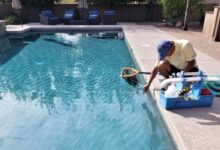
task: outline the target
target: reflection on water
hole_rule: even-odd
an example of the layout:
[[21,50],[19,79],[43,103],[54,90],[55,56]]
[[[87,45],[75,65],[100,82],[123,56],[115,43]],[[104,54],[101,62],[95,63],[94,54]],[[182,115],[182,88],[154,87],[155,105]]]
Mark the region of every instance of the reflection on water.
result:
[[[75,43],[75,45],[66,47],[65,41],[58,41],[61,39],[54,36],[44,35],[43,39],[35,36],[28,39],[28,40],[33,42],[27,45],[27,39],[13,39],[9,40],[8,45],[2,52],[1,62],[2,62],[1,72],[3,73],[0,78],[1,82],[3,82],[2,87],[2,94],[10,93],[16,100],[29,101],[38,101],[44,107],[48,108],[49,111],[56,110],[56,104],[61,102],[67,105],[74,104],[74,101],[79,100],[88,100],[92,105],[96,105],[98,103],[112,103],[114,98],[120,103],[121,107],[129,102],[132,102],[133,96],[137,91],[133,90],[123,82],[119,76],[120,69],[123,65],[130,64],[132,65],[132,59],[124,59],[130,56],[122,56],[129,54],[124,54],[124,50],[122,51],[123,55],[120,55],[120,51],[119,47],[126,48],[121,41],[114,44],[119,44],[118,49],[113,49],[104,39],[96,43],[92,43],[91,39],[87,38],[85,44]],[[17,57],[13,59],[14,55]],[[2,65],[7,62],[8,64]],[[102,47],[99,49],[96,47]],[[54,45],[54,40],[56,44]]]
[[52,43],[61,44],[63,46],[72,47],[73,45],[72,44],[68,44],[64,42],[59,41],[52,39],[48,38],[44,38],[45,41],[54,42]]
[[[22,149],[22,143],[29,143],[33,149],[55,149],[54,146],[59,149],[156,149],[172,149],[172,144],[166,134],[164,134],[159,119],[155,114],[149,102],[146,102],[146,97],[140,89],[141,85],[134,87],[127,84],[119,75],[121,68],[126,66],[135,67],[124,41],[113,39],[99,39],[89,38],[77,35],[68,35],[64,34],[46,35],[40,36],[35,34],[21,39],[1,39],[4,47],[0,52],[0,74],[0,111],[1,109],[0,121],[8,125],[7,130],[7,136],[2,136],[11,139],[11,133],[13,136],[12,141],[7,143],[20,143]],[[26,132],[34,135],[30,142],[23,132],[23,127],[28,128]],[[19,127],[11,125],[15,120],[21,124]],[[42,136],[39,131],[43,132],[45,139],[38,140]],[[48,144],[43,141],[47,139],[50,139]],[[31,124],[29,128],[26,123],[30,121]],[[61,136],[63,140],[56,141]],[[8,115],[11,119],[4,119]],[[1,134],[0,136],[0,150],[1,148]],[[4,131],[2,126],[0,132]],[[72,38],[74,42],[70,43]],[[57,131],[56,135],[53,131]],[[36,145],[35,141],[38,141]]]

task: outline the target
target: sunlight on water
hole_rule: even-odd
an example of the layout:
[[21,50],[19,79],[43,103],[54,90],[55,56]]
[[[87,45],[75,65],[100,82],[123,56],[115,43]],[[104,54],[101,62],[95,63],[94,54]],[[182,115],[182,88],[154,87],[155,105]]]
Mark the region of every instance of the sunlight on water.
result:
[[56,33],[55,35],[58,40],[64,42],[68,44],[78,44],[79,40],[82,35],[80,34],[76,34],[73,36],[66,33]]
[[1,39],[6,43],[0,51],[0,120],[1,124],[0,129],[0,149],[9,150],[16,148],[16,150],[60,150],[64,149],[85,150],[136,150],[163,149],[171,150],[175,148],[172,142],[146,94],[143,94],[141,82],[137,87],[129,86],[119,75],[122,67],[127,66],[136,68],[124,41],[117,39],[100,39],[82,36],[81,34],[72,34],[56,33],[58,34],[44,35],[33,34],[27,37],[14,39]]

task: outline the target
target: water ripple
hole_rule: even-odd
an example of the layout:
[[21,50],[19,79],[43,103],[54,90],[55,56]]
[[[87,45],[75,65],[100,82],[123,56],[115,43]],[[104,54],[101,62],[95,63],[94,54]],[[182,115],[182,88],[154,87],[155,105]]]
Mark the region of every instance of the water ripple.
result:
[[5,56],[0,58],[0,120],[1,124],[0,129],[0,149],[13,149],[16,144],[16,149],[45,149],[49,150],[60,149],[89,150],[87,149],[102,150],[116,150],[165,149],[172,149],[172,143],[163,128],[160,121],[156,115],[151,103],[146,102],[147,98],[142,92],[139,87],[133,87],[126,83],[119,75],[121,68],[125,66],[135,67],[135,66],[124,41],[115,39],[100,39],[83,37],[79,34],[75,35],[59,33],[55,35],[31,35],[22,39],[8,39],[7,51],[0,52]]

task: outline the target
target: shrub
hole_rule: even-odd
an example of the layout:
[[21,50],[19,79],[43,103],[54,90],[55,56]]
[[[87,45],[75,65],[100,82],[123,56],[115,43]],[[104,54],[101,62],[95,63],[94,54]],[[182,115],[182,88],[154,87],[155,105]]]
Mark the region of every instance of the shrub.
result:
[[6,25],[13,24],[17,24],[19,21],[18,17],[14,15],[8,15],[5,17]]
[[0,3],[6,4],[4,3],[10,3],[12,1],[6,0],[0,0]]
[[[161,0],[161,3],[163,7],[163,14],[166,19],[179,21],[183,21],[185,13],[186,5],[186,0]],[[191,10],[192,12],[191,8],[193,7],[196,8],[201,7],[201,0],[191,0],[190,12]]]
[[186,3],[186,0],[161,0],[161,1],[163,8],[163,13],[164,17],[170,20],[171,18],[172,20],[175,19],[173,20],[183,19]]

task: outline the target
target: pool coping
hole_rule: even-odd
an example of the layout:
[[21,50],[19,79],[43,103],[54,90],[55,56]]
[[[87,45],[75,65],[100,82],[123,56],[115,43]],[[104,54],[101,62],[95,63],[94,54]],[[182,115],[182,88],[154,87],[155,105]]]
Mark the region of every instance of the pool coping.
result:
[[[153,92],[153,90],[149,90],[147,93],[151,100],[151,101],[157,110],[160,116],[159,116],[162,121],[162,122],[166,129],[169,136],[172,138],[174,146],[179,150],[186,150],[186,147],[185,149],[184,144],[180,137],[176,131],[174,132],[171,127],[167,125],[170,124],[172,125],[172,123],[167,116],[164,116],[163,113],[162,109],[159,108],[156,100],[155,99]],[[139,58],[137,53],[131,47],[127,39],[127,38],[125,34],[125,41],[132,56],[136,64],[137,66],[138,64],[139,70],[140,70],[144,72],[145,70],[145,69],[140,59]],[[143,78],[146,84],[148,80],[148,78],[144,77]],[[124,29],[123,32],[125,32]]]
[[[161,39],[177,39],[171,36],[170,36],[156,28],[151,26],[147,26],[147,29],[134,23],[123,23],[125,24],[113,25],[100,25],[96,26],[92,25],[76,25],[66,26],[65,24],[63,28],[62,25],[53,26],[55,25],[50,26],[44,25],[41,28],[39,24],[27,24],[22,31],[19,27],[12,30],[13,26],[9,27],[12,28],[6,31],[10,34],[17,33],[21,34],[26,33],[32,31],[34,32],[41,29],[45,31],[51,30],[49,31],[53,32],[57,28],[59,29],[55,31],[62,31],[64,30],[68,32],[87,32],[92,30],[96,32],[99,31],[112,31],[113,29],[121,31],[123,31],[125,35],[125,40],[132,56],[135,60],[141,71],[146,71],[146,69],[152,68],[153,63],[150,62],[147,66],[145,63],[156,59],[154,57],[155,54],[151,52],[147,52],[149,56],[139,50],[144,48],[139,46],[141,45],[146,47],[143,49],[150,49],[151,51],[156,48],[156,43]],[[158,110],[162,119],[163,119],[164,124],[169,132],[173,141],[177,148],[182,150],[189,149],[198,148],[199,146],[186,145],[189,144],[194,144],[196,145],[199,140],[195,140],[190,135],[186,135],[181,132],[180,128],[174,120],[175,118],[180,119],[178,115],[182,113],[177,111],[168,111],[161,107],[159,100],[158,92],[155,92],[155,88],[158,83],[153,83],[149,93],[152,98],[153,96],[152,102]],[[148,41],[152,44],[148,47],[150,45],[144,43],[142,44],[139,40],[138,43],[134,41],[137,41],[139,37],[138,36],[134,37],[134,36],[143,32],[147,34],[152,34],[152,38]],[[199,61],[201,60],[201,64],[209,62],[213,65],[213,63],[220,64],[211,58],[206,57],[206,55],[200,54]],[[207,148],[207,142],[212,142],[211,140],[206,142],[202,143],[203,149]],[[159,33],[154,35],[149,31],[152,29]],[[149,76],[143,76],[146,83]],[[193,142],[186,141],[185,138],[189,138],[189,140],[194,140]],[[191,120],[186,118],[182,118],[186,121]],[[213,147],[219,146],[215,143]],[[207,113],[210,112],[208,108]],[[144,37],[142,34],[140,37]],[[209,68],[203,67],[207,69]],[[199,109],[194,109],[197,110]]]
[[18,26],[12,25],[8,26],[6,32],[7,30],[7,35],[20,35],[32,32],[42,32],[46,33],[61,32],[94,32],[111,31],[122,31],[122,27],[120,26],[104,25],[106,26],[88,25],[58,25],[54,26],[50,25],[46,25],[30,24],[26,24],[28,25],[23,25],[23,27],[14,28]]

